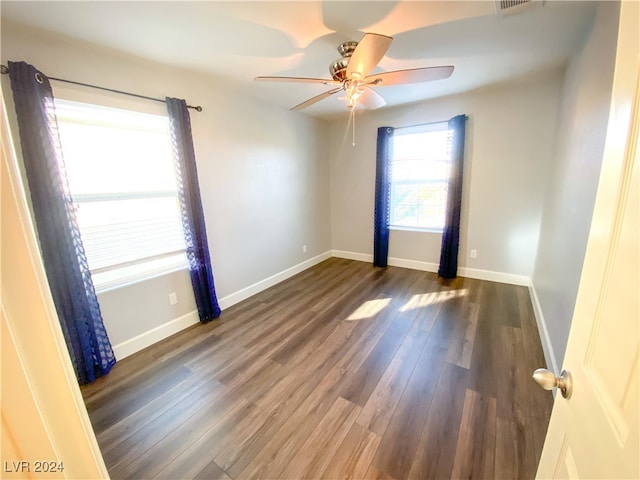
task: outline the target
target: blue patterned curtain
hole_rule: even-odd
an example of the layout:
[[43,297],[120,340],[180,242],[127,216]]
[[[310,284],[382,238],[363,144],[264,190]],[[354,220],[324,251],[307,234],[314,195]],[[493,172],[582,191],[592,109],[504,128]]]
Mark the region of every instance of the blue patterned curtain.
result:
[[211,265],[197,173],[190,121],[187,105],[184,100],[166,97],[166,100],[170,123],[172,141],[181,210],[181,214],[190,274],[200,321],[204,323],[219,317],[221,312],[216,295],[214,284],[213,271]]
[[52,90],[48,78],[26,62],[9,62],[9,72],[17,116],[24,166],[27,177],[42,257],[53,299],[78,381],[82,384],[94,381],[97,377],[107,374],[115,363],[115,357],[105,329],[76,220],[65,174],[64,164],[57,131]]
[[442,239],[441,254],[438,275],[445,279],[451,279],[457,276],[458,255],[462,192],[463,169],[466,115],[459,115],[448,121],[448,128],[453,132],[452,136],[451,155],[452,168],[448,186],[447,203],[445,222]]
[[377,134],[376,169],[375,194],[374,219],[374,255],[373,262],[374,266],[383,267],[387,266],[389,239],[390,197],[390,163],[393,152],[393,139],[394,129],[390,127],[379,127]]

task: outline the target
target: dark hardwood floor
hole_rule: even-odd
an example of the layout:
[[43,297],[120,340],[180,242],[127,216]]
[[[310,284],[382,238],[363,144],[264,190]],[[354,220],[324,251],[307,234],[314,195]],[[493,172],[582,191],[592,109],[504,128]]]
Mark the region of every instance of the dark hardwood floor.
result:
[[194,326],[118,363],[107,377],[81,389],[110,475],[115,479],[236,479],[255,478],[382,479],[481,478],[525,479],[534,477],[552,405],[552,395],[538,388],[530,377],[533,370],[545,365],[528,291],[525,287],[461,278],[445,286],[435,274],[393,267],[378,270],[367,263],[332,258],[223,312],[220,321]]

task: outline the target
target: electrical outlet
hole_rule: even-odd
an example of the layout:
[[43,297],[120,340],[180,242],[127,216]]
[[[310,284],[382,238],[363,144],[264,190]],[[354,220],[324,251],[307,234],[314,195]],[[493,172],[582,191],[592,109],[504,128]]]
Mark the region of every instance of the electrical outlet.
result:
[[302,248],[302,252],[305,253],[307,252],[307,245],[303,245]]
[[471,250],[470,251],[470,258],[474,259],[477,258],[477,250],[473,249]]
[[176,292],[173,292],[169,294],[169,301],[170,305],[174,305],[178,303],[177,296]]

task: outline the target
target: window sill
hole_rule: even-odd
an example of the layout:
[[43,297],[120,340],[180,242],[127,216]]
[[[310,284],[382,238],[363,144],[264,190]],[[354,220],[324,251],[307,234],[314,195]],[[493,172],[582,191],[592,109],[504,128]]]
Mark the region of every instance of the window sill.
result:
[[442,234],[444,229],[428,228],[412,227],[400,226],[389,226],[389,230],[407,231],[427,233],[431,233]]
[[92,274],[95,289],[97,294],[103,293],[129,286],[172,273],[177,271],[189,269],[186,257],[184,253],[177,255],[173,255],[169,257],[132,265],[117,269]]

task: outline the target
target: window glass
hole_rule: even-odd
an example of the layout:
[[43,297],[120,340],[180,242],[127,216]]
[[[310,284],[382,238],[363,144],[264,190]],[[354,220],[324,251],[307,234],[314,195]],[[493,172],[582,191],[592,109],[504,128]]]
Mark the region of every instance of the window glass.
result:
[[186,266],[185,250],[167,117],[60,100],[56,100],[56,114],[70,192],[74,201],[77,219],[92,276],[97,289],[102,290],[163,273]]
[[448,183],[451,167],[451,147],[452,133],[447,126],[447,122],[394,130],[392,159],[390,165],[391,190],[390,213],[390,227],[441,231],[444,227]]

